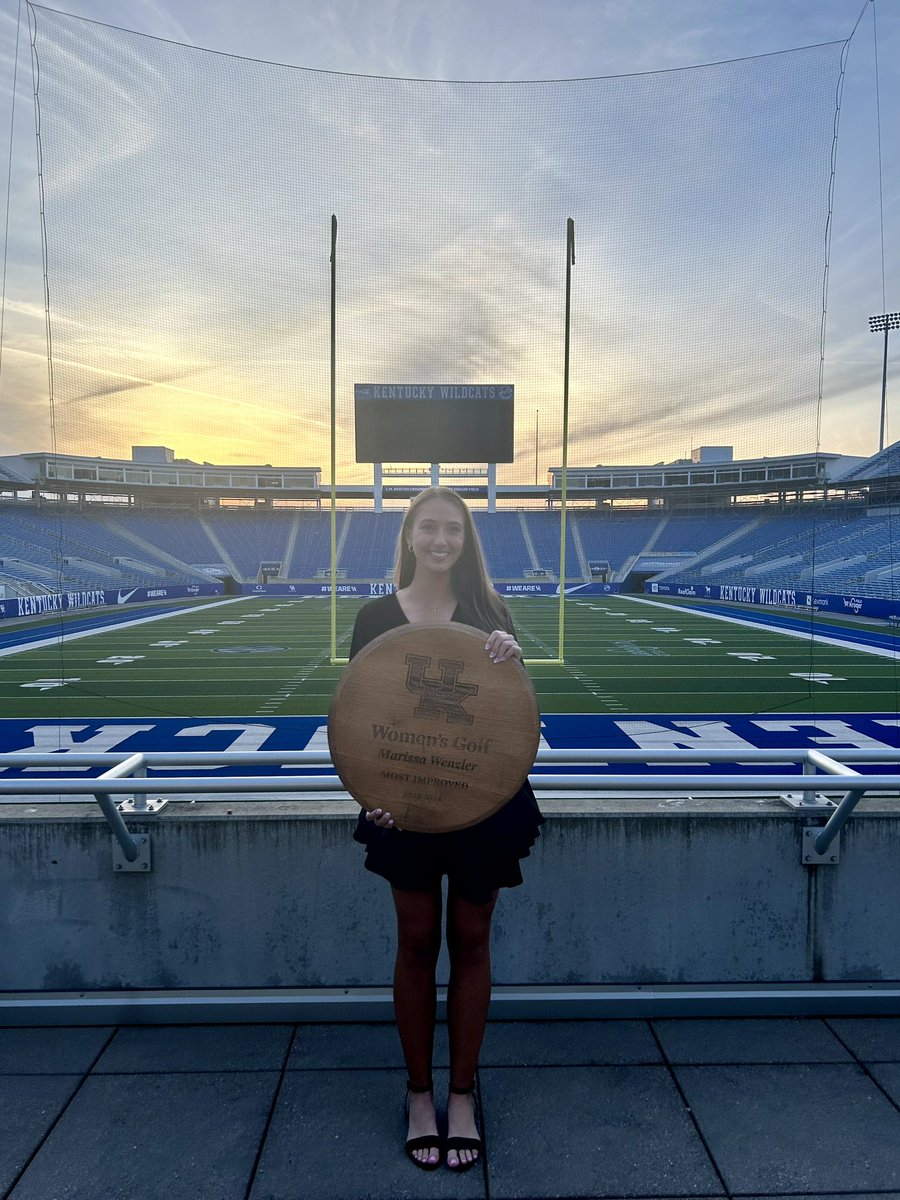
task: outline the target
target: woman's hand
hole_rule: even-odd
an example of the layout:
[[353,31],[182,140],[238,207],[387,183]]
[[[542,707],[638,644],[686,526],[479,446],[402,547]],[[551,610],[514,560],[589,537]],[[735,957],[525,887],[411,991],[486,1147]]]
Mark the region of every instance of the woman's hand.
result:
[[521,648],[512,634],[502,630],[494,630],[488,637],[485,647],[493,662],[498,663],[514,658],[521,661],[523,656]]
[[391,828],[395,825],[390,813],[377,808],[371,811],[366,811],[365,817],[366,821],[375,823],[379,828]]

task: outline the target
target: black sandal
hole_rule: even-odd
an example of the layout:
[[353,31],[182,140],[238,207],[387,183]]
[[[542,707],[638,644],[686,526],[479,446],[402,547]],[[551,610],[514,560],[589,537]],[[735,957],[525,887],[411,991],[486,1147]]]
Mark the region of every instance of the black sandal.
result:
[[[482,1150],[482,1138],[479,1136],[475,1138],[459,1136],[445,1138],[444,1149],[448,1156],[450,1151],[460,1152],[466,1150],[479,1152],[477,1157],[465,1163],[460,1159],[455,1167],[451,1166],[448,1160],[448,1169],[460,1173],[464,1172],[480,1161]],[[450,1087],[450,1093],[458,1095],[472,1095],[474,1115],[476,1127],[480,1133],[479,1112],[479,1107],[474,1083],[471,1087],[465,1088]]]
[[[419,1168],[426,1171],[436,1170],[441,1164],[442,1150],[442,1141],[438,1132],[406,1139],[405,1152],[412,1163]],[[431,1082],[425,1087],[415,1087],[408,1080],[405,1107],[405,1115],[408,1122],[410,1109],[409,1093],[423,1094],[432,1092],[433,1086]],[[415,1151],[427,1149],[435,1146],[437,1150],[437,1161],[433,1162],[421,1160],[415,1157]]]

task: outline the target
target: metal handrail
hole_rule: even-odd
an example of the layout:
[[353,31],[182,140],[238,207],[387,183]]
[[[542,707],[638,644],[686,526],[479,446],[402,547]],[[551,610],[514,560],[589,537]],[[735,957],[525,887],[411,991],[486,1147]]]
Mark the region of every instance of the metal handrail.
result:
[[[536,791],[570,792],[625,791],[638,793],[667,791],[740,792],[844,792],[843,797],[813,842],[817,853],[824,855],[866,791],[900,793],[900,768],[893,773],[860,775],[847,762],[898,763],[897,752],[851,748],[840,750],[841,761],[816,749],[777,750],[733,749],[602,750],[596,749],[541,749],[535,765],[630,763],[797,763],[804,774],[746,775],[690,774],[656,774],[642,778],[631,774],[531,774],[528,778]],[[148,769],[233,766],[250,764],[301,767],[331,765],[330,755],[325,751],[179,752],[150,751],[128,754],[124,752],[0,753],[0,769],[49,768],[55,771],[96,766],[109,768],[97,777],[0,778],[0,799],[5,795],[94,796],[129,861],[135,861],[139,845],[128,830],[112,798],[116,794],[180,793],[247,794],[262,792],[345,792],[337,774],[298,776],[292,779],[277,775],[207,777],[185,776],[145,776]],[[848,787],[851,778],[859,782]]]
[[[588,763],[598,765],[617,762],[730,762],[734,763],[773,762],[808,764],[828,773],[843,773],[845,762],[897,763],[900,779],[900,750],[881,750],[851,747],[841,748],[833,757],[816,748],[728,748],[626,749],[591,748],[541,748],[536,755],[536,764]],[[0,768],[46,766],[60,771],[66,766],[114,765],[138,756],[146,768],[160,768],[166,766],[236,765],[252,763],[304,767],[332,765],[330,752],[305,750],[291,751],[143,751],[136,754],[125,751],[83,752],[66,750],[62,752],[0,752]]]

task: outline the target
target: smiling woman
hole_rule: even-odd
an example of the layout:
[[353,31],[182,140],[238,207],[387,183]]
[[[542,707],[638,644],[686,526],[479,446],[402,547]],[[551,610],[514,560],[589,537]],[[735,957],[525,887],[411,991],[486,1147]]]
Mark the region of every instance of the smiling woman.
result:
[[[529,784],[512,780],[506,803],[484,821],[448,833],[422,833],[399,829],[388,810],[377,807],[361,813],[354,838],[366,846],[366,867],[391,883],[398,933],[394,986],[395,1010],[408,1073],[407,1111],[409,1119],[406,1153],[419,1168],[434,1169],[443,1155],[452,1170],[466,1170],[476,1162],[482,1149],[474,1099],[474,1080],[491,994],[489,938],[492,914],[500,889],[522,883],[519,861],[531,852],[543,820]],[[523,657],[505,605],[489,584],[477,535],[468,508],[458,495],[447,488],[429,488],[419,494],[408,509],[399,537],[395,575],[398,591],[368,603],[357,615],[350,659],[381,634],[408,625],[460,622],[485,631],[484,653],[495,665]],[[448,878],[446,937],[451,966],[447,1000],[450,1049],[450,1086],[447,1139],[438,1136],[432,1085],[432,1061],[436,1011],[436,968],[441,942],[443,876]]]

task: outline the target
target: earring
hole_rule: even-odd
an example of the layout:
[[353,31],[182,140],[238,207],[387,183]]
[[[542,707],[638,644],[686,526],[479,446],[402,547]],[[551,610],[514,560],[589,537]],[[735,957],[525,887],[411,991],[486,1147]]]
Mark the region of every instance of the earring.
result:
[[412,552],[412,548],[413,550],[411,543],[408,543],[408,551],[411,552]]

